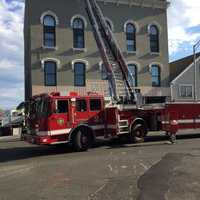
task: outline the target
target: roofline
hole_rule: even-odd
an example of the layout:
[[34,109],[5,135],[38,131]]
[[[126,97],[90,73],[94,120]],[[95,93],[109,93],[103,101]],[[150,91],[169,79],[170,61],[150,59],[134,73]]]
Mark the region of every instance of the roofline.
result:
[[[173,64],[180,61],[184,60],[192,56],[194,56],[194,54],[190,54],[192,55],[189,55],[185,57],[179,59],[171,62],[168,64]],[[198,59],[199,55],[200,57],[200,52],[197,52],[196,54]]]
[[137,6],[150,7],[162,9],[167,9],[169,7],[170,3],[168,0],[164,1],[159,1],[155,3],[150,3],[146,0],[140,1],[142,2],[137,2],[128,0],[124,1],[124,0],[98,0],[99,1],[103,2],[104,4],[109,3],[116,3],[117,5],[122,4],[132,6]]
[[[194,65],[194,62],[192,62],[189,66],[184,69],[172,82],[171,80],[171,84],[172,84],[181,76]],[[198,59],[197,57],[196,61],[197,63],[200,59],[200,56],[198,56]]]

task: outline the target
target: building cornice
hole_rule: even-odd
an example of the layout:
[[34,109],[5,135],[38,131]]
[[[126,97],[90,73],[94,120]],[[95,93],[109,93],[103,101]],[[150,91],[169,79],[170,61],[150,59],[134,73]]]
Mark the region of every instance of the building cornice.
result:
[[115,3],[117,5],[121,4],[128,5],[131,7],[132,6],[148,7],[155,8],[163,9],[167,9],[170,4],[171,3],[167,0],[97,0],[99,1],[105,3],[103,4],[110,3]]

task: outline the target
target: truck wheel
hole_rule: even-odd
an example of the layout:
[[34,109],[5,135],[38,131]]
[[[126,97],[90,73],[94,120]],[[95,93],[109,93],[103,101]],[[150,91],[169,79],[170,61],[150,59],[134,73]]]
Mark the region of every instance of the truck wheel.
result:
[[83,129],[79,129],[76,133],[74,137],[72,142],[73,144],[74,149],[77,151],[87,151],[90,146],[91,146],[91,142],[92,142],[90,134],[86,131],[88,130]]
[[138,124],[136,125],[132,128],[130,136],[131,140],[131,142],[139,143],[144,142],[144,140],[146,133],[146,129],[143,124]]

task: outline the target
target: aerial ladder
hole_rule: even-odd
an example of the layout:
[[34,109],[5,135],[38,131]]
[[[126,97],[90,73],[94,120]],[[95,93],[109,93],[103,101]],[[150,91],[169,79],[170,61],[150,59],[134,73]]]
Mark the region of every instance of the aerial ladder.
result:
[[95,40],[98,48],[100,52],[101,57],[107,73],[107,77],[108,81],[110,94],[114,103],[126,103],[137,104],[137,95],[135,89],[131,87],[131,82],[133,79],[130,73],[124,57],[122,51],[121,51],[113,33],[111,29],[106,21],[101,9],[95,0],[84,0],[85,2],[86,10],[90,23],[92,27]]

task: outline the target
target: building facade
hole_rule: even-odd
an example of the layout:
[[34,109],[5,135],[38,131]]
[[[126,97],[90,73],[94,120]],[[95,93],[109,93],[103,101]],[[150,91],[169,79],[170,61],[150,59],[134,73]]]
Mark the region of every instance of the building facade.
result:
[[[105,70],[98,50],[93,35],[85,9],[84,0],[26,0],[25,11],[24,31],[25,47],[25,95],[26,99],[33,95],[40,93],[48,93],[54,91],[60,91],[66,94],[71,91],[76,91],[83,94],[89,91],[98,92],[108,96],[108,89]],[[147,101],[159,101],[164,99],[170,95],[170,84],[168,57],[167,11],[168,3],[164,0],[99,0],[98,2],[106,18],[107,23],[113,31],[125,57],[133,78],[132,86],[141,90]]]
[[[170,64],[170,69],[171,77],[175,77],[174,76],[176,73],[178,75],[172,80],[171,85],[171,97],[172,101],[184,102],[193,101],[200,101],[200,75],[199,77],[200,71],[200,52],[197,56],[196,63],[196,67],[195,67],[193,58],[195,57],[192,55],[187,57],[180,60],[178,60]],[[178,74],[177,73],[182,67],[182,71]]]

